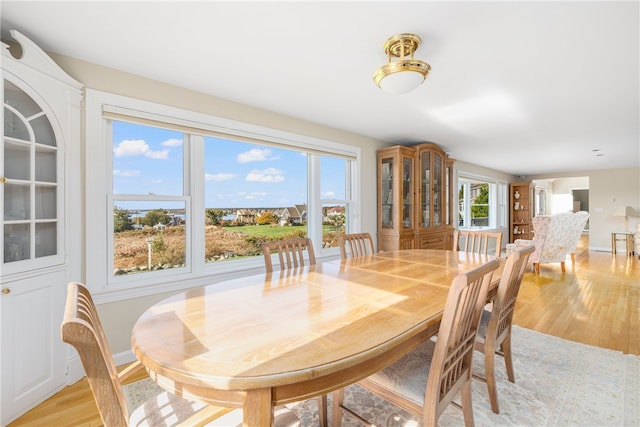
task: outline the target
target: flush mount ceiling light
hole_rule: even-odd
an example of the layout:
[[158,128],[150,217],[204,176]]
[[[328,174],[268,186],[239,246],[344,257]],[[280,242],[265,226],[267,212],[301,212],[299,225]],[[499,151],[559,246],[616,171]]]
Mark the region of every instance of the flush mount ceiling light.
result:
[[[421,43],[421,38],[414,34],[404,33],[393,36],[384,43],[384,50],[388,57],[388,63],[377,70],[373,77],[375,84],[382,89],[387,92],[396,94],[407,93],[421,85],[428,75],[431,69],[430,65],[423,61],[414,59],[414,53]],[[392,56],[400,59],[392,63]]]

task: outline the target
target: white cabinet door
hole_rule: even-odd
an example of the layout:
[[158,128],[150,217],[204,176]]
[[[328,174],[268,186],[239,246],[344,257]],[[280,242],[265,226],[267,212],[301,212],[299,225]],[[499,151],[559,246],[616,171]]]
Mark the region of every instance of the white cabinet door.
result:
[[0,296],[2,335],[1,339],[2,349],[2,395],[1,402],[2,426],[32,408],[34,402],[39,402],[65,386],[66,365],[65,360],[65,344],[61,341],[59,329],[63,314],[66,293],[67,275],[65,269],[2,284],[2,292]]

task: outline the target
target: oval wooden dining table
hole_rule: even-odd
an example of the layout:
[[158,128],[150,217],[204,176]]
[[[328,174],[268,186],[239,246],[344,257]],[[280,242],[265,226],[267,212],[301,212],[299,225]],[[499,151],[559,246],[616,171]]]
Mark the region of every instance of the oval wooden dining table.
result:
[[[450,284],[456,275],[484,264],[495,257],[463,252],[425,249],[392,251],[341,261],[331,261],[294,270],[255,275],[190,289],[157,303],[143,313],[132,329],[132,349],[153,379],[163,388],[178,395],[216,405],[243,408],[243,426],[269,426],[272,422],[272,407],[319,396],[356,382],[392,363],[437,332]],[[496,270],[492,282],[494,289],[499,281],[500,270]]]

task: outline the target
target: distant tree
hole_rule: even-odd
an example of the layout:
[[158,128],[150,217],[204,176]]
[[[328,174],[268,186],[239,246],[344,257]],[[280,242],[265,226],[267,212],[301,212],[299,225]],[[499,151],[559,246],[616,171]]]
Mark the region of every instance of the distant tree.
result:
[[266,212],[262,214],[257,218],[257,224],[259,225],[272,224],[277,224],[278,220],[277,216],[272,212]]
[[118,233],[124,231],[133,229],[133,224],[130,213],[125,209],[118,208],[117,206],[114,206],[114,232]]
[[141,221],[142,224],[152,227],[157,224],[168,224],[170,220],[170,217],[165,209],[154,209],[149,211],[148,211]]
[[[472,208],[471,207],[472,218],[487,218],[488,216],[489,188],[488,184],[482,184],[480,187],[480,193],[474,198]],[[478,205],[485,205],[483,206],[476,206]]]
[[205,211],[206,216],[209,221],[212,225],[220,225],[220,221],[226,214],[225,210],[219,209],[207,208]]

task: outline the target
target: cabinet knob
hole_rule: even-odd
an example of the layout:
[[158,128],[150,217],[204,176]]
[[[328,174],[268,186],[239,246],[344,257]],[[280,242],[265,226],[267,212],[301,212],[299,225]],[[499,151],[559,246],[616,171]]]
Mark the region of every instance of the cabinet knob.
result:
[[4,183],[8,180],[7,179],[6,177],[0,177],[0,183]]
[[11,289],[9,288],[6,288],[2,289],[2,294],[6,295],[10,293],[11,291]]

